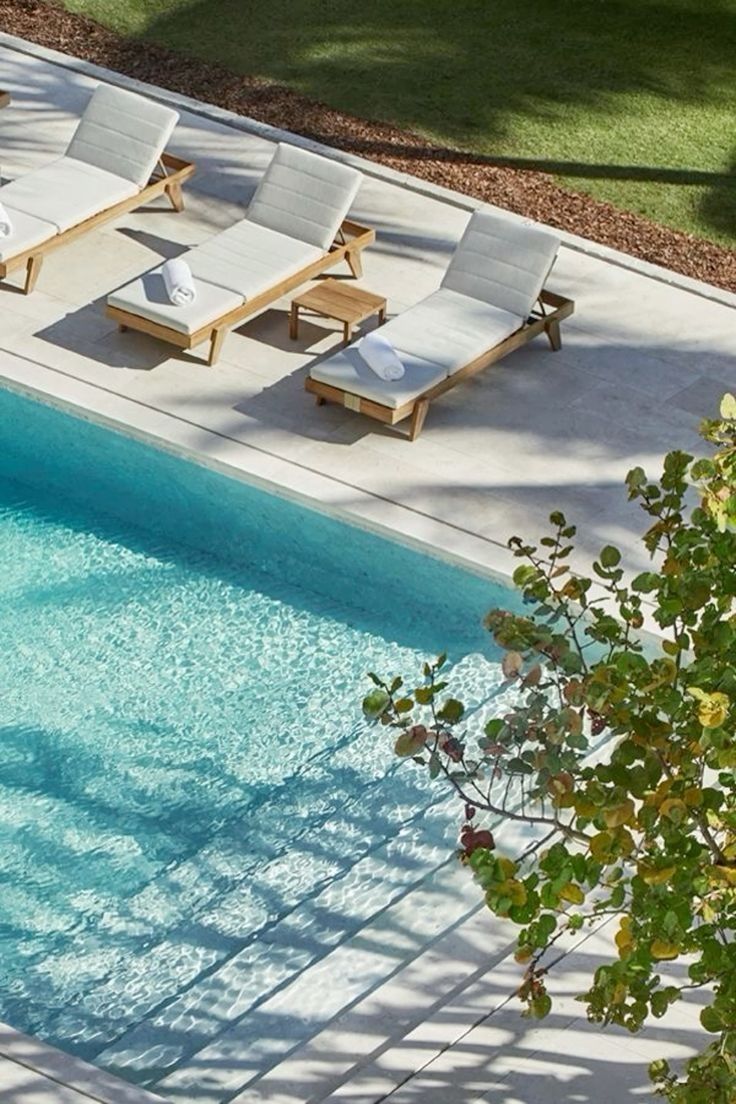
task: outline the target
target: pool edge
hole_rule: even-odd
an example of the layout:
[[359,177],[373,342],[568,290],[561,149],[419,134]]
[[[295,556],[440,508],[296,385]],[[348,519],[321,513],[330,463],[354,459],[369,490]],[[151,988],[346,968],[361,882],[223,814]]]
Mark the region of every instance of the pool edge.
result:
[[[259,446],[217,432],[205,426],[87,382],[14,353],[0,349],[0,387],[198,465],[283,498],[499,584],[510,587],[514,561],[512,554],[503,544],[448,523],[352,484],[327,475]],[[350,506],[343,502],[347,491],[350,496]]]
[[[51,1094],[57,1089],[77,1093],[80,1104],[88,1100],[100,1104],[166,1104],[166,1098],[156,1095],[133,1084],[122,1080],[66,1052],[53,1047],[34,1036],[27,1035],[7,1024],[0,1022],[0,1059],[22,1068],[43,1079],[43,1089]],[[4,1094],[2,1069],[0,1065],[0,1095]],[[34,1093],[37,1085],[30,1088]]]

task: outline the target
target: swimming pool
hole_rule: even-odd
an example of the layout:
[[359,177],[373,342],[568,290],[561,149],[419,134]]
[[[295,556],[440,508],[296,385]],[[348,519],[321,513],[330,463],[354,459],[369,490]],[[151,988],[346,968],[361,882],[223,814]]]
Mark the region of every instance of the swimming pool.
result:
[[[0,1018],[177,1099],[223,1101],[248,1081],[249,1069],[208,1081],[195,1059],[238,1030],[238,1046],[263,1042],[255,1012],[424,878],[454,847],[455,825],[419,772],[396,768],[387,738],[362,724],[359,707],[368,668],[414,675],[422,658],[446,648],[457,672],[452,687],[478,708],[493,700],[502,681],[495,654],[479,623],[487,607],[507,602],[510,594],[487,579],[8,390],[0,389],[0,584],[4,654],[0,682]],[[262,1063],[279,1057],[274,1044]]]

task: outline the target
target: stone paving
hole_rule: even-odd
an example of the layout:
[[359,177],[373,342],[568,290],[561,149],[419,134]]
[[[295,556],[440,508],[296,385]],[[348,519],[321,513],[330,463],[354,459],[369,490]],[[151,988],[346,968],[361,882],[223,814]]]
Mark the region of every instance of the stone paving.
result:
[[[561,507],[581,529],[578,565],[607,541],[620,544],[631,572],[645,563],[636,540],[641,521],[621,490],[624,474],[637,463],[655,472],[664,450],[698,448],[697,424],[736,383],[736,297],[715,299],[595,256],[564,245],[548,286],[576,300],[576,313],[563,330],[563,351],[553,355],[541,339],[435,403],[418,442],[339,408],[314,406],[302,388],[308,364],[336,347],[341,334],[325,319],[303,319],[298,342],[289,341],[286,299],[227,337],[219,366],[208,369],[197,353],[180,355],[142,334],[119,334],[102,310],[107,292],[237,219],[272,151],[272,141],[197,113],[184,113],[171,149],[199,163],[181,216],[160,205],[126,216],[48,257],[32,297],[0,289],[0,373],[9,383],[40,392],[180,450],[455,557],[482,570],[505,573],[510,563],[502,544],[511,533],[536,536],[550,510]],[[510,936],[477,911],[473,887],[456,873],[436,876],[284,989],[249,1027],[250,1037],[230,1030],[155,1088],[170,1100],[316,1104],[321,1101],[463,1104],[481,1100],[515,1104],[568,1100],[603,1104],[648,1098],[646,1063],[663,1052],[680,1057],[699,1042],[696,1004],[683,1005],[666,1029],[655,1027],[635,1039],[588,1029],[571,997],[608,944],[603,932],[572,948],[558,979],[562,999],[552,1018],[540,1025],[521,1020],[511,998],[518,973],[508,954]],[[472,204],[413,189],[370,166],[352,214],[378,230],[377,245],[365,255],[364,286],[387,295],[390,315],[435,289]],[[1,84],[12,92],[13,104],[0,113],[0,169],[6,178],[39,165],[62,151],[93,85],[89,75],[0,45]],[[27,1090],[14,1058],[2,1058],[2,1099],[21,1104],[44,1100],[73,1104],[105,1096],[62,1087],[63,1077]],[[433,908],[455,894],[452,918],[432,932]],[[422,937],[411,932],[415,906]]]

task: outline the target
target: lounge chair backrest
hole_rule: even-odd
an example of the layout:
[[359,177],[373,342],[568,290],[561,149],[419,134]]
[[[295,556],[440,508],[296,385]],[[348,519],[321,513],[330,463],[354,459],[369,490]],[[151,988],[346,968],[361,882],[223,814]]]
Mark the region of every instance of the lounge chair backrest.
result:
[[84,112],[67,150],[67,156],[77,159],[131,181],[141,188],[148,183],[152,172],[166,145],[179,117],[177,112],[138,95],[107,85],[98,85]]
[[248,209],[246,218],[270,229],[301,240],[325,250],[329,248],[358,191],[363,176],[357,170],[295,146],[281,143],[278,147],[257,189]]
[[531,224],[526,224],[481,208],[473,214],[451,260],[441,286],[478,299],[526,319],[541,291],[555,259],[561,242],[556,236]]

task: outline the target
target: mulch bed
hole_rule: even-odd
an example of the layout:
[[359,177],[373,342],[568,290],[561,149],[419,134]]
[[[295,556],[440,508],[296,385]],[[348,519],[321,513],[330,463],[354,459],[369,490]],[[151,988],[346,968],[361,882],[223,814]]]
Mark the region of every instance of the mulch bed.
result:
[[128,75],[317,140],[568,231],[731,291],[736,291],[736,252],[686,233],[670,229],[586,195],[561,188],[549,174],[494,165],[489,158],[431,145],[419,136],[384,123],[357,118],[307,98],[287,88],[254,78],[238,76],[224,69],[138,40],[127,39],[90,20],[40,0],[0,0],[0,28],[4,31]]

